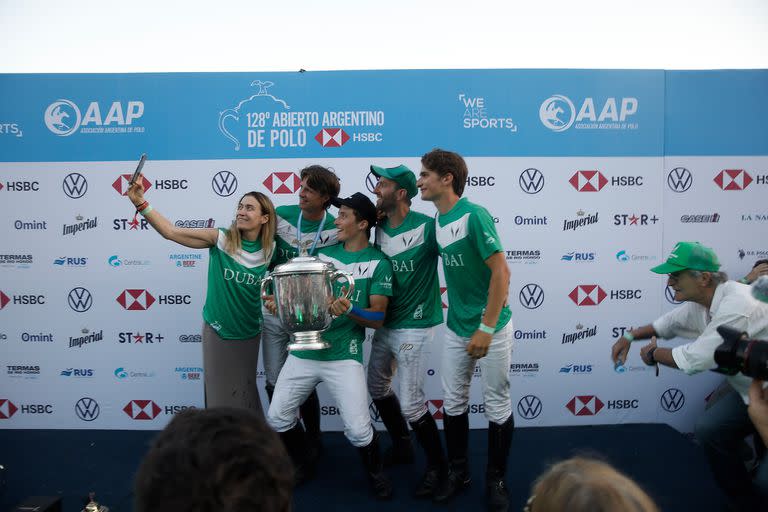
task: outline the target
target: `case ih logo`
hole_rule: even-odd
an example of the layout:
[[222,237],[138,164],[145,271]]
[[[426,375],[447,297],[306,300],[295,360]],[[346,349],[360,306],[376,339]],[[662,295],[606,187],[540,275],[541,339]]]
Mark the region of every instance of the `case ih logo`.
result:
[[596,415],[604,407],[604,403],[597,397],[593,395],[586,395],[582,396],[575,396],[566,404],[566,408],[573,414],[577,416],[589,416]]
[[744,170],[727,169],[720,172],[714,179],[715,183],[723,190],[742,190],[748,187],[753,180],[751,176]]
[[7,305],[10,300],[10,298],[5,294],[1,291],[0,292],[0,309],[2,309]]
[[147,291],[142,289],[126,289],[116,298],[117,302],[126,310],[146,310],[155,302],[155,298]]
[[440,287],[441,298],[442,308],[447,310],[448,306],[447,291],[447,287]]
[[[129,184],[132,174],[122,174],[112,183],[112,187],[120,194],[124,196],[126,195],[129,188]],[[142,183],[145,191],[151,188],[152,184],[144,175]]]
[[607,180],[602,173],[596,170],[579,170],[569,179],[569,183],[579,192],[595,192],[599,191],[607,184]]
[[339,147],[345,144],[349,140],[349,136],[345,131],[340,128],[324,128],[315,136],[315,140],[324,147]]
[[152,420],[161,412],[161,408],[152,400],[131,400],[123,409],[124,412],[134,420]]
[[263,183],[270,192],[277,194],[291,194],[296,192],[300,187],[301,180],[299,176],[292,172],[274,172],[265,179]]
[[443,400],[428,400],[427,403],[428,410],[435,420],[443,420],[444,416],[443,415]]
[[0,419],[8,419],[12,417],[18,409],[15,404],[13,404],[10,400],[4,399],[0,399]]
[[577,306],[595,306],[601,303],[607,296],[606,292],[598,285],[579,285],[570,292],[568,296]]

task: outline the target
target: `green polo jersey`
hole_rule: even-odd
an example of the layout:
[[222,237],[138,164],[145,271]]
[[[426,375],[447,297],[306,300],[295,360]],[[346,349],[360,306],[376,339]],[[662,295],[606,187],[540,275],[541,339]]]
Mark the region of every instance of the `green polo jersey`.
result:
[[438,249],[435,237],[435,223],[433,218],[424,214],[410,210],[401,225],[396,228],[390,227],[388,219],[376,228],[376,245],[391,261],[394,279],[393,296],[389,303],[385,326],[392,329],[413,328],[426,328],[442,323],[443,317],[437,270]]
[[[320,249],[318,257],[333,264],[336,269],[350,273],[354,279],[355,287],[350,299],[354,306],[363,309],[370,307],[369,295],[382,295],[390,297],[392,293],[392,267],[384,254],[371,245],[359,251],[347,252],[342,244]],[[331,344],[330,348],[319,350],[308,350],[292,351],[291,354],[301,358],[325,361],[351,359],[358,361],[362,364],[363,354],[362,344],[365,339],[365,328],[347,316],[343,315],[334,319],[329,329],[322,334],[323,340]],[[342,286],[348,286],[344,281],[334,285],[334,291],[338,294]]]
[[302,218],[301,225],[301,238],[297,233],[298,222],[301,211],[299,205],[288,205],[276,207],[277,221],[275,241],[276,245],[276,253],[271,263],[271,269],[275,266],[286,262],[290,259],[299,255],[296,242],[300,239],[303,244],[309,240],[312,244],[320,228],[320,232],[315,249],[309,255],[315,255],[318,249],[337,244],[337,230],[334,224],[335,217],[328,212],[325,221],[321,229],[321,221],[312,221]]
[[[465,198],[461,198],[447,214],[438,214],[436,221],[436,237],[439,250],[442,258],[449,303],[447,318],[447,327],[461,337],[470,337],[477,330],[486,307],[491,275],[491,271],[485,263],[486,259],[495,253],[503,251],[492,217],[485,208],[470,202]],[[496,327],[497,331],[504,327],[511,319],[511,312],[508,306],[503,306]]]
[[260,333],[262,320],[260,290],[260,283],[267,269],[268,263],[265,259],[260,239],[254,242],[243,240],[241,249],[234,255],[228,254],[224,249],[227,230],[220,227],[216,244],[209,249],[209,259],[206,301],[203,310],[203,318],[217,333],[222,339],[246,339],[254,337]]

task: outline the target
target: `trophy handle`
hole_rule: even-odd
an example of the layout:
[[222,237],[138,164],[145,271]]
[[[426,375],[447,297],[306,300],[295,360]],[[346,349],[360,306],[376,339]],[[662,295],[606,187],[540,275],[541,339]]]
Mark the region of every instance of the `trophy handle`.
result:
[[348,289],[346,293],[342,298],[349,299],[354,291],[355,287],[355,282],[353,277],[351,273],[336,270],[331,276],[331,281],[335,281],[340,278],[344,278],[348,284]]
[[[267,292],[267,288],[268,284],[274,285],[273,284],[273,277],[271,276],[267,276],[261,280],[260,291],[261,297],[263,301],[267,295],[269,295]],[[274,290],[272,290],[272,294],[274,294]]]

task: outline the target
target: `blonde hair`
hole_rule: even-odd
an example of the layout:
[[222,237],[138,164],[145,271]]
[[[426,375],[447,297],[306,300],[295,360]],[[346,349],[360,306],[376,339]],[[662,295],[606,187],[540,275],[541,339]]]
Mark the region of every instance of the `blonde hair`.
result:
[[[261,192],[252,191],[243,195],[239,200],[238,205],[247,196],[251,196],[259,203],[262,215],[266,215],[268,219],[266,223],[262,225],[260,233],[260,239],[265,260],[268,263],[271,259],[276,228],[276,217],[275,208],[270,198]],[[229,254],[234,256],[242,247],[242,239],[240,231],[236,225],[237,220],[235,216],[226,234],[225,239],[225,251]]]
[[556,464],[538,478],[533,486],[532,496],[526,509],[531,512],[559,512],[563,511],[578,512],[658,512],[658,508],[653,501],[635,482],[606,463],[597,460],[580,457],[575,457]]

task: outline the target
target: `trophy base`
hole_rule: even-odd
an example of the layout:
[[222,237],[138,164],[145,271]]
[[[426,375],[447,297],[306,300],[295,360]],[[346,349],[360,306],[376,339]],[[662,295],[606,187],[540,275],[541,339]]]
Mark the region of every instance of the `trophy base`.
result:
[[329,348],[330,344],[322,340],[321,335],[321,331],[309,331],[305,332],[292,333],[291,335],[293,342],[288,345],[288,349],[291,351],[300,350],[319,350]]

